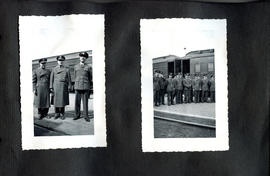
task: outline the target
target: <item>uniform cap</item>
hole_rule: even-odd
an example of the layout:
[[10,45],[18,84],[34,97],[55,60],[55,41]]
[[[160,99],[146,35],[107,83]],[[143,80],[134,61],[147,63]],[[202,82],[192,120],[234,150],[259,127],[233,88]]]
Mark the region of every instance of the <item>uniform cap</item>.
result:
[[41,58],[43,59],[39,59],[39,63],[43,63],[42,64],[47,62],[47,59],[45,58]]
[[64,61],[65,59],[65,57],[63,56],[57,56],[56,60],[59,61]]
[[83,53],[79,53],[79,56],[83,57],[88,58],[89,56],[87,52],[81,52]]

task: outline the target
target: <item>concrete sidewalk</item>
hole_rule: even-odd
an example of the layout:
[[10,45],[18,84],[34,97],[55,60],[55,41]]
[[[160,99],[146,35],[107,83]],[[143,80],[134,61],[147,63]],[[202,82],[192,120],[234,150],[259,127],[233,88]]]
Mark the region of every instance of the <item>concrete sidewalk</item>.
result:
[[[70,105],[66,106],[65,111],[65,120],[58,119],[54,119],[54,106],[52,105],[49,110],[49,116],[51,117],[50,119],[46,118],[39,120],[37,116],[37,110],[35,107],[34,112],[35,136],[58,135],[93,135],[94,133],[94,124],[93,103],[93,99],[92,94],[90,97],[88,106],[89,112],[90,122],[86,122],[83,116],[81,117],[83,118],[76,120],[72,120],[75,116],[74,106],[75,102],[75,94],[71,94],[69,95]],[[45,130],[40,130],[40,129],[44,129]],[[81,105],[81,109],[82,111],[82,107]]]
[[215,103],[189,103],[187,104],[178,104],[167,106],[169,105],[154,106],[154,110],[162,111],[164,112],[180,114],[184,114],[192,116],[200,116],[208,118],[215,118]]

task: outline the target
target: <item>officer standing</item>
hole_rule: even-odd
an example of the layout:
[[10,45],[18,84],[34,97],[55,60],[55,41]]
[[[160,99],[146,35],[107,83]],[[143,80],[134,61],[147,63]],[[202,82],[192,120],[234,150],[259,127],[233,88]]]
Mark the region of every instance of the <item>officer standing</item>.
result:
[[50,106],[50,92],[49,88],[50,82],[50,70],[46,69],[46,67],[47,59],[40,59],[39,61],[40,67],[33,71],[32,79],[34,96],[34,104],[35,106],[38,110],[38,117],[40,120],[48,115],[48,111]]
[[209,82],[206,75],[203,76],[202,85],[202,102],[207,102],[208,96],[209,87],[207,86],[209,86]]
[[182,104],[183,100],[182,98],[183,96],[183,82],[182,73],[179,73],[176,77],[176,86],[175,84],[176,92],[176,104]]
[[92,83],[92,67],[86,64],[85,63],[86,59],[89,57],[87,52],[84,52],[79,54],[80,59],[80,63],[76,65],[75,65],[74,69],[75,83],[74,87],[75,91],[75,111],[76,117],[72,120],[76,120],[80,118],[81,112],[80,113],[81,105],[81,98],[83,102],[83,105],[84,117],[87,122],[90,122],[90,118],[88,116],[88,99],[90,95],[90,91]]
[[161,104],[164,105],[165,104],[164,99],[165,94],[166,90],[166,78],[165,80],[164,75],[160,74],[160,94],[159,92],[160,98],[159,96],[160,106]]
[[172,77],[172,74],[170,74],[168,79],[167,80],[167,99],[169,107],[171,105],[173,105],[173,93],[175,90],[174,81]]
[[191,85],[192,87],[191,78],[190,80],[188,73],[187,75],[186,73],[185,78],[183,81],[184,89],[185,103],[190,103],[191,101]]
[[155,106],[159,106],[159,98],[160,94],[159,96],[160,88],[160,81],[158,73],[156,71],[154,72],[153,83],[154,98],[154,104]]
[[210,81],[209,80],[210,94],[210,98],[211,102],[215,102],[215,79],[213,75],[212,74]]
[[64,60],[65,62],[65,57],[63,56],[59,56],[56,58],[57,60],[58,65],[54,68],[53,69],[51,73],[50,86],[51,92],[53,92],[54,97],[53,102],[55,109],[55,119],[59,118],[60,117],[63,121],[65,118],[64,114],[65,112],[65,106],[68,105],[69,105],[69,90],[71,90],[71,78],[69,68],[65,67],[63,64]]
[[195,100],[195,103],[199,103],[200,99],[201,84],[201,80],[199,76],[197,75],[195,75],[194,83],[193,87]]

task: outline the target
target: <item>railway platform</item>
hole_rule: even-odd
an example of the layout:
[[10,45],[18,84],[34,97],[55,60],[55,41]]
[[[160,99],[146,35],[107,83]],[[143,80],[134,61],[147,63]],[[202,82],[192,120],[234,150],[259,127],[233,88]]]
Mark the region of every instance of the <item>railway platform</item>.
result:
[[187,104],[178,104],[169,106],[167,105],[155,106],[154,109],[155,131],[155,138],[166,137],[164,138],[171,137],[175,138],[180,137],[215,137],[215,103],[189,103]]
[[93,99],[92,94],[90,97],[88,106],[89,112],[90,122],[86,122],[83,116],[82,118],[77,120],[72,120],[75,116],[74,106],[75,100],[75,94],[69,94],[70,101],[70,105],[66,106],[65,111],[65,120],[58,119],[54,119],[54,106],[50,107],[48,115],[51,117],[49,118],[44,118],[41,120],[38,119],[37,114],[37,110],[35,107],[34,112],[34,128],[35,136],[53,136],[72,135],[93,135],[94,133],[94,125],[93,104]]

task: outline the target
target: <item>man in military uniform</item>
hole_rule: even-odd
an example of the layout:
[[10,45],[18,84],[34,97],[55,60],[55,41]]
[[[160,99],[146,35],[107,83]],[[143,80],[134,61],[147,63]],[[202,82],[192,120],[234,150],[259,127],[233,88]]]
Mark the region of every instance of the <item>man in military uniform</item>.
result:
[[35,106],[38,110],[38,118],[41,119],[47,116],[50,105],[50,91],[49,87],[50,83],[50,70],[49,70],[45,68],[46,66],[47,59],[40,59],[39,61],[40,67],[33,71],[32,79],[34,96],[34,104]]
[[190,80],[188,73],[187,75],[186,73],[185,78],[183,81],[184,89],[185,103],[190,103],[191,101],[191,85],[192,87],[191,78]]
[[65,62],[65,57],[63,56],[59,56],[55,59],[57,59],[58,65],[54,68],[53,69],[51,73],[50,84],[50,88],[52,93],[53,91],[53,102],[55,109],[55,119],[59,118],[60,117],[63,121],[65,118],[64,114],[65,112],[65,106],[68,105],[69,105],[69,90],[71,90],[71,78],[69,68],[63,65],[64,60]]
[[160,95],[159,99],[160,103],[158,104],[162,105],[160,104],[164,105],[165,104],[164,99],[165,94],[166,90],[166,79],[165,79],[163,74],[160,74],[160,90],[159,95]]
[[175,90],[175,86],[174,81],[172,77],[172,72],[169,76],[169,78],[167,80],[167,96],[168,106],[175,104],[173,102],[174,99],[173,98],[173,93]]
[[194,97],[195,103],[199,103],[200,102],[200,98],[201,84],[201,80],[199,76],[197,75],[195,75],[194,84],[193,83]]
[[80,63],[76,65],[75,64],[74,71],[75,83],[74,87],[75,91],[75,111],[76,117],[72,120],[76,120],[80,118],[81,113],[80,108],[81,110],[81,98],[83,101],[83,105],[84,117],[87,122],[90,122],[90,118],[88,116],[88,99],[90,94],[90,90],[92,82],[92,67],[84,63],[88,57],[88,53],[86,52],[84,52],[79,54],[80,59]]
[[182,104],[183,100],[183,82],[182,73],[179,73],[176,77],[175,90],[176,88],[176,104]]
[[158,75],[157,71],[154,71],[153,83],[154,99],[154,104],[155,106],[159,106],[159,98],[160,94],[159,96],[160,90],[160,82],[159,73]]
[[215,79],[213,75],[212,74],[210,81],[209,80],[210,94],[210,98],[211,102],[215,102]]
[[209,87],[207,86],[209,86],[209,82],[206,75],[203,76],[202,85],[202,102],[207,102],[208,96]]

